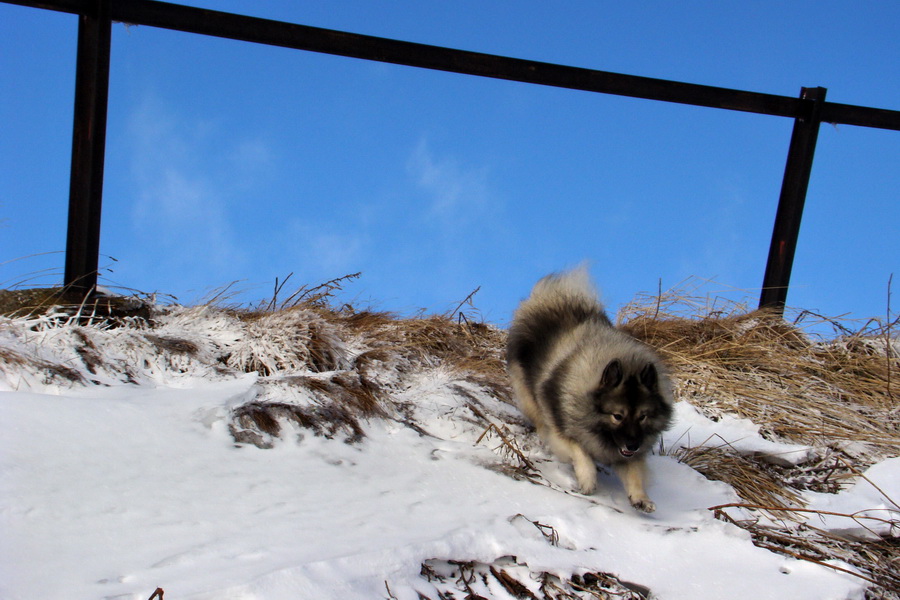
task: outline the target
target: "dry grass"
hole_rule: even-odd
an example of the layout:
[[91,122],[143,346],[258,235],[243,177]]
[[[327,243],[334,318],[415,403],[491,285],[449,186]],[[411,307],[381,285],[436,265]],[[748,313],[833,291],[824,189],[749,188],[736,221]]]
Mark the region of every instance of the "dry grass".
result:
[[[529,600],[643,600],[652,597],[651,591],[644,586],[624,581],[612,574],[599,572],[589,572],[563,577],[553,573],[532,571],[527,564],[519,563],[515,557],[502,557],[491,564],[475,561],[464,561],[429,559],[421,565],[420,574],[424,581],[431,585],[438,600],[461,598],[476,600],[485,600],[490,597],[511,597]],[[419,600],[432,600],[432,597],[419,591]],[[389,598],[395,599],[386,581],[385,587]]]
[[[390,418],[425,434],[410,416],[411,408],[392,400],[392,394],[408,386],[407,380],[426,370],[441,369],[475,385],[504,402],[512,402],[504,366],[505,332],[489,325],[469,322],[463,316],[453,320],[449,315],[400,318],[388,313],[354,309],[347,304],[336,310],[328,304],[345,278],[339,278],[319,287],[301,288],[282,302],[271,300],[250,311],[231,310],[235,317],[245,323],[249,336],[226,358],[229,366],[262,375],[261,384],[265,390],[258,402],[236,409],[231,432],[237,441],[269,448],[283,429],[278,423],[291,423],[328,437],[339,436],[352,443],[365,437],[362,423],[371,418]],[[323,376],[301,376],[289,375],[305,369]],[[285,405],[284,395],[295,399]]]
[[246,315],[236,314],[245,324],[246,334],[232,349],[225,362],[230,367],[246,372],[257,372],[265,376],[306,369],[316,372],[326,372],[342,368],[346,362],[345,352],[339,331],[315,311],[299,306],[266,314],[250,313]]
[[25,367],[32,369],[36,372],[41,374],[42,381],[45,385],[62,384],[85,384],[85,379],[79,371],[64,364],[52,362],[33,356],[28,356],[9,348],[0,348],[0,371],[5,371],[11,375]]
[[48,308],[61,305],[77,305],[78,303],[73,297],[69,297],[62,288],[31,288],[33,289],[0,290],[0,315],[14,317],[46,312]]
[[111,296],[96,296],[86,301],[77,294],[65,288],[53,287],[26,289],[0,290],[0,316],[17,317],[28,317],[47,314],[51,312],[62,315],[67,315],[75,322],[87,325],[103,322],[118,325],[124,324],[133,319],[149,319],[149,304],[133,297]]
[[699,446],[691,448],[682,448],[675,454],[678,460],[690,466],[708,478],[728,483],[746,504],[767,507],[769,515],[775,519],[791,519],[794,515],[785,509],[804,505],[801,497],[797,491],[784,484],[784,479],[774,472],[771,465],[757,458],[740,454],[726,447],[711,447]]
[[[333,312],[326,316],[335,325],[345,330],[347,335],[355,337],[373,353],[384,361],[389,355],[399,368],[440,366],[456,373],[461,377],[489,390],[497,398],[507,402],[512,402],[505,370],[505,331],[483,323],[471,323],[465,320],[454,320],[446,316],[429,316],[401,319],[387,313],[359,312]],[[364,354],[357,358],[357,363],[370,357]]]
[[[366,436],[361,421],[376,417],[388,417],[389,403],[383,388],[350,371],[335,374],[327,378],[307,376],[294,376],[282,378],[270,382],[261,400],[249,402],[234,409],[230,429],[236,443],[249,443],[262,448],[272,448],[274,439],[282,436],[282,422],[289,422],[313,433],[330,439],[341,435],[346,443],[356,443]],[[279,399],[294,397],[298,391],[304,397],[306,402],[286,402]]]
[[728,413],[751,419],[770,437],[818,446],[838,445],[847,448],[863,444],[869,449],[868,463],[896,453],[900,421],[897,402],[889,385],[900,371],[900,360],[893,348],[880,336],[846,336],[827,342],[813,342],[799,329],[790,325],[779,315],[764,311],[744,313],[685,316],[676,312],[689,301],[677,295],[630,305],[624,312],[624,329],[659,350],[674,372],[679,399],[688,401],[713,417]]

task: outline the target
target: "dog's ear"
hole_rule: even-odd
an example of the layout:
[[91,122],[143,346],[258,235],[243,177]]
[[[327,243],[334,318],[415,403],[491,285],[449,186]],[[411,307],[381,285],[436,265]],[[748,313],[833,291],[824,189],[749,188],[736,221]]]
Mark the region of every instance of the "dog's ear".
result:
[[659,378],[657,370],[655,366],[651,361],[644,366],[640,373],[639,378],[642,385],[652,392],[658,392]]
[[617,386],[621,383],[623,376],[623,372],[621,362],[619,359],[613,359],[605,368],[601,380],[601,387],[608,388],[612,388]]

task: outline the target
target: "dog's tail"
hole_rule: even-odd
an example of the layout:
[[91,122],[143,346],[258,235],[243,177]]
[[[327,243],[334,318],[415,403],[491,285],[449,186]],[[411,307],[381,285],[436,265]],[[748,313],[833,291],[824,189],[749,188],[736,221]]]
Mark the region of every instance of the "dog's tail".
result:
[[592,281],[586,263],[568,271],[548,275],[539,280],[532,292],[530,297],[543,303],[555,304],[559,302],[569,305],[579,305],[588,306],[593,308],[602,307],[597,290]]
[[609,323],[596,288],[592,282],[586,265],[582,265],[572,270],[545,276],[534,287],[530,295],[520,306],[516,315],[529,321],[528,316],[551,315],[561,322],[575,324],[590,318],[598,318],[604,322]]

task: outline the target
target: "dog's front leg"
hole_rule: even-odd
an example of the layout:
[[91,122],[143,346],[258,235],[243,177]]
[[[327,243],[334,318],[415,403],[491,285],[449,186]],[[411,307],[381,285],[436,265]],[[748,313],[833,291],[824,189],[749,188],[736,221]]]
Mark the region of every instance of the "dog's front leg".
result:
[[633,507],[638,510],[649,513],[655,511],[655,505],[649,498],[644,489],[644,483],[646,468],[643,458],[619,463],[612,466],[621,480],[630,502]]
[[552,451],[561,459],[572,464],[581,494],[590,495],[597,489],[597,468],[595,462],[581,446],[575,441],[548,430],[547,436]]
[[587,495],[593,494],[597,486],[597,467],[594,461],[581,446],[574,444],[571,453],[572,459],[572,463],[581,493]]

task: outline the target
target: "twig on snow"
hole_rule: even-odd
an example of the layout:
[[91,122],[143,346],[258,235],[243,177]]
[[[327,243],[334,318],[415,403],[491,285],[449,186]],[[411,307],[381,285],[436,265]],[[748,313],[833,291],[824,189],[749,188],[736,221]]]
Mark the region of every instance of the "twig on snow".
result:
[[164,590],[161,588],[157,587],[155,591],[153,593],[148,600],[154,600],[158,598],[160,600],[164,600]]

